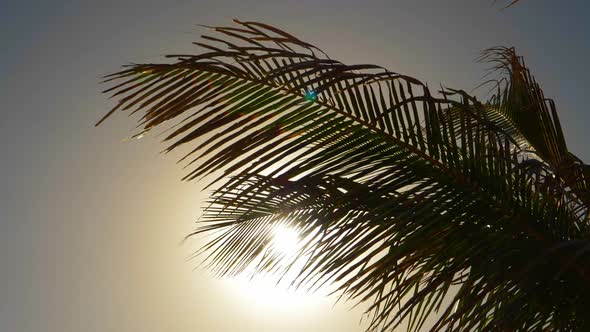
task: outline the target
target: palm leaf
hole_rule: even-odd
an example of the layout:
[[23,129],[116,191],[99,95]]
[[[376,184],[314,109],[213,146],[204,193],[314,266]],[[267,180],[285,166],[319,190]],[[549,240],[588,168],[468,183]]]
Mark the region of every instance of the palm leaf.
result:
[[[432,330],[584,330],[590,324],[586,317],[588,302],[588,166],[568,152],[553,103],[546,104],[542,93],[512,48],[490,48],[483,59],[492,62],[506,78],[498,81],[497,93],[485,103],[460,90],[444,89],[434,93],[421,81],[374,65],[346,65],[330,58],[322,51],[284,31],[262,23],[234,21],[238,27],[209,27],[216,35],[203,35],[205,53],[194,55],[172,55],[173,64],[136,64],[107,77],[108,82],[121,82],[107,90],[122,99],[105,118],[117,111],[141,112],[141,134],[169,123],[167,152],[187,144],[193,147],[182,159],[189,169],[186,180],[203,179],[217,186],[195,234],[219,232],[202,251],[210,268],[220,275],[234,275],[253,265],[257,271],[283,272],[299,260],[304,264],[293,284],[313,289],[330,282],[341,295],[369,304],[372,330],[390,330],[406,322],[409,331],[419,331],[430,317]],[[296,257],[285,258],[271,251],[272,229],[285,224],[299,231],[302,244]]]
[[[521,0],[507,0],[503,2],[507,2],[502,9],[505,9],[513,6],[517,4]],[[497,0],[493,0],[494,4],[498,1]]]

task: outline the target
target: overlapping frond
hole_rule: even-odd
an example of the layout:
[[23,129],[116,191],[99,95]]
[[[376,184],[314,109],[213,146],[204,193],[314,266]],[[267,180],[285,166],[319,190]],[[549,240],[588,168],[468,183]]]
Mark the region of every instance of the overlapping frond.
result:
[[498,47],[487,50],[481,60],[493,63],[495,72],[500,72],[504,79],[497,82],[498,91],[490,100],[493,109],[504,115],[515,125],[530,144],[536,155],[551,167],[553,173],[561,178],[569,189],[573,190],[578,198],[584,201],[586,205],[590,202],[590,181],[584,170],[587,166],[568,150],[554,102],[547,98],[525,64],[523,59],[515,54],[514,49]]
[[[195,43],[208,51],[197,55],[172,55],[174,63],[134,65],[107,78],[119,83],[107,91],[122,99],[105,118],[117,110],[142,113],[140,134],[170,122],[167,152],[187,143],[194,147],[183,159],[189,169],[185,179],[203,179],[218,184],[196,233],[220,232],[203,250],[212,269],[221,275],[233,275],[255,265],[258,271],[278,271],[298,260],[305,262],[294,283],[313,288],[331,281],[344,296],[370,303],[372,330],[390,330],[404,322],[412,332],[427,327],[434,331],[451,330],[576,330],[587,328],[589,266],[588,215],[588,166],[568,152],[553,104],[545,102],[542,93],[512,49],[497,48],[486,51],[486,58],[508,72],[505,83],[499,83],[497,95],[483,103],[461,90],[445,89],[434,93],[421,81],[374,65],[347,65],[332,59],[317,48],[281,30],[262,23],[237,21],[233,27],[209,27],[216,34],[202,36],[204,42]],[[273,227],[280,224],[298,229],[302,242],[297,256],[286,259],[269,249]]]

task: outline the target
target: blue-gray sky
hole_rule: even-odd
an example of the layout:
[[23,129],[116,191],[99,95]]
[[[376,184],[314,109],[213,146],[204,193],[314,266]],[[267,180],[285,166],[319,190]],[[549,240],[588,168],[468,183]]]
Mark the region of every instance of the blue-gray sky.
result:
[[216,0],[122,1],[15,1],[0,1],[0,74],[0,331],[26,332],[123,331],[362,331],[365,325],[358,323],[363,306],[349,312],[350,304],[341,302],[332,308],[335,298],[301,297],[294,305],[258,302],[244,294],[232,282],[216,280],[187,259],[195,245],[178,243],[192,229],[206,195],[200,192],[200,184],[180,183],[183,173],[173,159],[158,154],[162,147],[154,138],[124,143],[119,141],[130,134],[136,122],[119,115],[98,128],[92,126],[114,103],[100,93],[99,78],[129,62],[156,62],[166,53],[199,51],[190,44],[203,32],[196,24],[227,25],[234,17],[277,25],[324,49],[331,57],[349,63],[376,63],[397,72],[410,74],[430,83],[469,90],[479,83],[485,67],[473,61],[483,48],[498,45],[516,46],[549,96],[555,99],[570,149],[584,160],[590,162],[589,133],[590,114],[585,110],[586,80],[590,75],[586,60],[590,58],[590,5],[585,1],[523,0],[521,4],[501,13],[489,0],[280,1]]

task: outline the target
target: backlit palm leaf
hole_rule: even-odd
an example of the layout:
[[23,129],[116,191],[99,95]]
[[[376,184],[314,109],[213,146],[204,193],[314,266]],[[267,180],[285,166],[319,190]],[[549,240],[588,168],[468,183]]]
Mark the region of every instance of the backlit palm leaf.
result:
[[[193,148],[183,159],[189,169],[186,180],[206,178],[217,186],[196,233],[219,231],[218,236],[202,249],[210,268],[222,275],[233,275],[253,266],[259,271],[282,271],[297,259],[305,263],[294,284],[314,288],[331,281],[344,296],[370,303],[372,330],[389,330],[405,322],[409,330],[420,330],[429,316],[431,331],[454,330],[584,330],[590,328],[588,317],[590,244],[588,237],[589,167],[568,152],[553,103],[545,101],[542,92],[512,48],[496,48],[486,51],[483,59],[495,65],[504,79],[498,81],[496,94],[484,103],[460,90],[431,91],[425,84],[413,78],[372,65],[345,65],[326,56],[322,51],[277,28],[260,23],[236,21],[236,27],[211,27],[215,35],[202,37],[207,52],[197,55],[172,55],[173,64],[137,64],[108,77],[108,82],[119,82],[108,91],[122,99],[106,117],[118,110],[142,113],[140,134],[168,123],[172,126],[165,140],[170,142],[166,152],[188,143]],[[297,256],[286,258],[271,251],[272,229],[282,223],[298,230],[302,242]]]

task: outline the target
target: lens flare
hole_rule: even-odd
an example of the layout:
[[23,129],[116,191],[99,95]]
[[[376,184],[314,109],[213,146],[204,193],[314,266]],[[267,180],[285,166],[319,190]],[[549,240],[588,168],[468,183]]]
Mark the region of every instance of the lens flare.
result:
[[315,90],[307,90],[305,94],[305,99],[312,102],[317,100],[317,94]]

